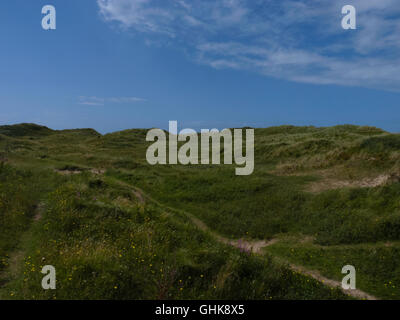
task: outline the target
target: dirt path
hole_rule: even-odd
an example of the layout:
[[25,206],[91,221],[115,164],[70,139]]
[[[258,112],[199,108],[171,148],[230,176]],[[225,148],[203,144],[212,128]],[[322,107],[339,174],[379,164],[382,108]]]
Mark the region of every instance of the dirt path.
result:
[[44,209],[45,205],[43,202],[40,202],[37,206],[36,211],[35,209],[35,214],[33,218],[33,221],[37,221],[41,220],[42,216],[42,213]]
[[[246,252],[250,252],[261,255],[264,255],[263,249],[277,242],[279,239],[272,239],[268,241],[262,240],[234,239],[229,239],[220,235],[212,230],[201,220],[189,213],[181,210],[178,210],[186,215],[191,221],[195,225],[201,230],[210,234],[219,242],[232,246]],[[343,290],[341,282],[324,277],[318,271],[306,269],[305,267],[296,265],[275,257],[279,261],[289,266],[292,270],[314,279],[330,287],[339,288],[345,294],[355,298],[363,300],[377,300],[379,299],[359,289],[351,290]],[[138,193],[137,197],[144,203],[146,199],[161,207],[172,211],[176,211],[176,209],[166,207],[143,192],[140,188],[134,187],[124,182],[119,182],[134,189],[134,194]]]
[[262,249],[277,242],[276,238],[269,241],[260,240],[258,241],[253,241],[242,239],[235,240],[226,238],[218,234],[213,231],[211,231],[205,223],[199,219],[188,213],[185,213],[197,227],[203,231],[211,233],[219,242],[230,245],[239,249],[243,251],[256,253],[259,254],[261,253]]
[[[262,249],[271,245],[277,242],[277,239],[273,239],[269,241],[251,241],[242,239],[234,240],[229,239],[217,234],[209,229],[207,225],[204,222],[188,213],[187,214],[188,216],[197,227],[202,230],[207,231],[213,235],[218,241],[232,246],[244,251],[262,255],[263,254]],[[301,266],[298,266],[284,261],[285,264],[288,264],[291,269],[295,271],[304,275],[309,276],[318,281],[328,286],[341,289],[344,294],[351,296],[357,299],[366,300],[378,300],[377,298],[367,293],[357,289],[355,290],[343,290],[341,282],[335,280],[329,279],[323,276],[317,271],[307,269]]]
[[138,200],[140,204],[145,204],[145,199],[141,191],[137,190],[133,190],[132,192],[134,195]]
[[[31,230],[32,224],[31,224],[28,230],[21,235],[19,247],[9,255],[9,264],[4,270],[0,272],[0,289],[5,286],[9,283],[9,281],[17,276],[18,272],[23,264],[23,260],[25,256],[25,252],[21,249],[21,245],[27,241],[31,235]],[[42,217],[42,213],[44,209],[44,203],[40,202],[35,209],[34,215],[32,219],[32,223],[39,221]],[[0,293],[0,300],[1,298],[1,291]]]
[[310,270],[307,269],[301,266],[296,265],[292,264],[289,264],[290,268],[295,271],[304,275],[307,275],[320,282],[331,287],[338,288],[342,290],[344,294],[351,296],[357,299],[366,300],[378,300],[377,298],[367,293],[357,289],[353,290],[343,290],[341,282],[335,280],[329,279],[321,275],[318,271]]

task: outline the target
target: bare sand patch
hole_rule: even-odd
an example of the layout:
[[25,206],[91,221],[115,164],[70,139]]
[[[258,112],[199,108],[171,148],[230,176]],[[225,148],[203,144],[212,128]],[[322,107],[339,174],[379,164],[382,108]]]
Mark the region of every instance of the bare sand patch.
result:
[[315,192],[319,192],[336,189],[343,188],[371,188],[381,186],[392,183],[400,181],[400,177],[396,174],[382,174],[375,177],[371,177],[365,178],[358,180],[343,180],[332,178],[325,178],[319,181],[314,182],[310,183],[306,191]]

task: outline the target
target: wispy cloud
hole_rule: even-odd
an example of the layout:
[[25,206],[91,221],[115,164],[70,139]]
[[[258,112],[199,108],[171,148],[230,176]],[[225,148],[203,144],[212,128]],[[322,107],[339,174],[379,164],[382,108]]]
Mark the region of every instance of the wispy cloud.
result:
[[106,100],[113,103],[130,103],[141,102],[145,102],[146,100],[146,99],[135,97],[113,97],[106,99]]
[[105,98],[93,96],[82,96],[78,97],[78,104],[92,106],[103,106],[109,103],[114,104],[125,104],[141,102],[145,102],[147,100],[146,99],[135,97],[113,97]]
[[400,7],[397,0],[352,0],[351,4],[357,8],[358,30],[345,30],[341,28],[341,7],[349,3],[345,0],[330,1],[322,0],[190,0],[97,0],[100,12],[105,21],[118,23],[123,29],[131,29],[147,34],[148,41],[156,41],[164,38],[176,42],[190,52],[195,60],[215,68],[230,68],[252,70],[269,76],[307,83],[349,85],[400,91]]
[[84,105],[95,106],[103,106],[105,102],[105,100],[106,99],[93,96],[89,97],[84,96],[80,96],[79,98],[78,96],[78,104]]

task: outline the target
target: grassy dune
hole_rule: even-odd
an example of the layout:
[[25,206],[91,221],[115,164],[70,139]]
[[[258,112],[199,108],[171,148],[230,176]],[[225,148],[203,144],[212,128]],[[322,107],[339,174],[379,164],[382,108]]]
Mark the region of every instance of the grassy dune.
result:
[[[90,129],[56,131],[34,125],[0,126],[0,160],[7,163],[0,168],[0,216],[2,220],[0,242],[0,266],[3,270],[0,298],[59,299],[77,298],[90,299],[155,299],[241,298],[246,299],[327,299],[348,298],[340,292],[291,270],[284,262],[295,263],[320,272],[324,276],[340,281],[342,267],[346,264],[355,265],[357,272],[357,287],[379,298],[400,299],[400,261],[399,257],[400,213],[400,137],[372,127],[344,126],[325,128],[285,126],[255,130],[255,173],[246,177],[235,176],[234,166],[149,166],[146,161],[146,130],[130,130],[102,135]],[[211,235],[196,228],[182,211],[190,212],[216,233],[232,239],[277,239],[275,243],[265,249],[266,256],[250,254],[217,242]],[[45,264],[53,264],[57,270],[57,291],[41,290],[41,267]],[[146,201],[136,192],[138,187],[158,202]]]

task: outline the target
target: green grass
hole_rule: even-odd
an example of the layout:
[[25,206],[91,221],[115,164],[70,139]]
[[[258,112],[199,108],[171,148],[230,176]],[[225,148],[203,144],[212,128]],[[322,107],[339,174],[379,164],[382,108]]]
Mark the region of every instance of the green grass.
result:
[[20,238],[29,227],[35,214],[36,209],[40,201],[41,192],[54,186],[54,179],[59,180],[58,177],[51,178],[51,173],[41,172],[35,175],[33,172],[14,168],[10,166],[0,163],[0,271],[9,265],[9,257],[10,253],[18,248]]
[[[88,173],[67,178],[56,188],[46,194],[42,219],[33,225],[29,241],[24,241],[24,258],[16,277],[8,282],[0,291],[1,299],[307,299],[323,299],[346,298],[343,294],[308,278],[290,271],[287,267],[276,264],[271,259],[246,254],[216,242],[212,237],[199,230],[184,216],[168,213],[158,206],[141,204],[133,195],[131,189],[110,179],[100,179]],[[42,267],[48,264],[55,266],[57,273],[57,290],[44,291],[41,287]]]
[[359,243],[375,241],[395,240],[400,238],[400,204],[398,200],[400,195],[400,183],[372,189],[364,188],[334,190],[313,194],[301,190],[308,181],[313,181],[312,177],[298,177],[276,176],[269,174],[256,172],[254,176],[237,178],[229,169],[215,169],[193,170],[188,168],[173,171],[168,168],[156,168],[150,171],[130,173],[112,170],[107,173],[134,185],[138,185],[164,203],[193,213],[222,234],[235,238],[247,235],[252,238],[269,239],[280,233],[300,232],[317,237],[316,241],[322,244]]
[[[127,130],[102,136],[92,129],[56,131],[33,125],[24,125],[0,127],[0,159],[9,163],[1,168],[0,199],[7,204],[0,244],[0,253],[7,266],[8,258],[16,249],[23,250],[25,259],[17,276],[9,280],[0,292],[5,298],[52,299],[70,298],[97,299],[211,298],[277,299],[344,298],[339,293],[291,271],[273,260],[276,256],[314,268],[339,281],[343,264],[358,265],[360,288],[381,298],[399,298],[394,289],[381,288],[386,284],[397,286],[397,247],[384,247],[381,243],[400,240],[400,183],[395,179],[388,185],[365,188],[340,187],[310,193],[310,185],[317,183],[328,184],[331,180],[358,181],[380,175],[398,175],[400,167],[399,135],[389,134],[377,128],[346,125],[326,128],[282,126],[255,130],[255,171],[252,176],[241,177],[235,176],[234,166],[149,166],[146,161],[146,130]],[[167,206],[189,212],[206,223],[214,231],[231,238],[265,239],[295,237],[299,234],[313,238],[313,243],[300,244],[284,241],[275,244],[267,257],[249,256],[219,243],[212,237],[194,227],[181,211],[168,212]],[[40,287],[40,267],[45,263],[56,265],[58,277],[57,292],[45,292]],[[142,203],[132,193],[134,187],[139,187],[160,203]],[[40,221],[32,222],[35,207],[43,202],[45,210]],[[387,270],[375,267],[381,256],[388,257]],[[77,172],[71,175],[61,175],[54,170]],[[20,236],[28,234],[31,240],[21,243]],[[319,257],[307,263],[307,254]],[[377,254],[367,254],[370,247]],[[100,168],[104,174],[93,174]],[[296,255],[289,253],[296,246]]]
[[290,241],[282,241],[267,248],[267,252],[275,256],[281,257],[288,261],[319,271],[326,277],[340,281],[344,276],[341,272],[342,267],[346,265],[353,265],[356,270],[357,288],[384,299],[400,299],[400,247],[398,242],[391,244],[380,243],[376,244],[367,244],[344,246],[320,246],[308,243],[303,243],[295,238]]

